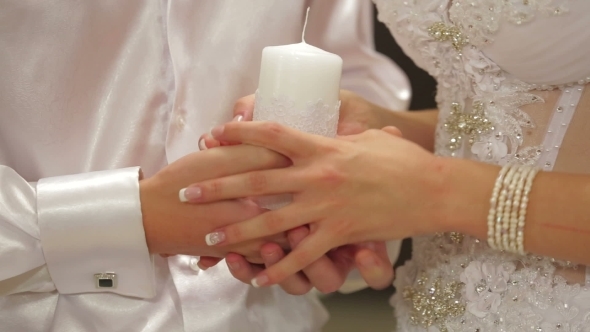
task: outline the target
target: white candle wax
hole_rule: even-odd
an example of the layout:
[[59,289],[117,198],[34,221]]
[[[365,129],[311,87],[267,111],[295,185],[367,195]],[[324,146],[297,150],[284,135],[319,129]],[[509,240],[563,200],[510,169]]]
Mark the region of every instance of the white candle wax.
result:
[[[332,137],[336,135],[340,103],[339,98],[340,82],[342,70],[342,60],[339,56],[310,45],[304,42],[288,45],[267,47],[263,49],[260,75],[253,118],[254,121],[274,121],[309,133]],[[266,208],[275,209],[290,203],[290,195],[261,197],[258,204]]]

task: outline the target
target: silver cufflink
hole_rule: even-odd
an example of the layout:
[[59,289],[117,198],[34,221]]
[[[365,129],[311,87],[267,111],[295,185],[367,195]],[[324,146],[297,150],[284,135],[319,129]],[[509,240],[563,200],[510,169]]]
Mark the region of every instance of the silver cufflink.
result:
[[98,273],[94,275],[95,278],[96,288],[116,288],[117,286],[117,275],[114,273]]

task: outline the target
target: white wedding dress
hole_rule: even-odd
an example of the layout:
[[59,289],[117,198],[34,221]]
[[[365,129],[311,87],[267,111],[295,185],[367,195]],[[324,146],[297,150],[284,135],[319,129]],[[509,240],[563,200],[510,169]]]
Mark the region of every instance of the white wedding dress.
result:
[[[587,134],[590,129],[590,89],[586,88],[590,80],[590,0],[375,0],[378,7],[380,20],[387,24],[397,41],[408,55],[438,80],[437,102],[440,112],[436,138],[437,155],[472,159],[502,165],[511,162],[538,166],[544,170],[577,173],[589,173],[590,147]],[[590,331],[590,282],[584,266],[531,255],[525,257],[492,250],[482,241],[455,232],[414,239],[413,259],[397,270],[396,293],[392,300],[398,319],[398,329],[402,331]]]

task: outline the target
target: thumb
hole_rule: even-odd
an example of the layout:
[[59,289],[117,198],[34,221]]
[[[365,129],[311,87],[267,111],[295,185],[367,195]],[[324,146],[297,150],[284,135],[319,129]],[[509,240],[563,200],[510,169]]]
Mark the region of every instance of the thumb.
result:
[[355,255],[355,264],[364,280],[371,288],[378,289],[383,289],[391,285],[393,278],[393,268],[390,263],[386,253],[380,252],[384,249],[378,247],[376,251],[366,248],[359,248]]
[[198,263],[199,268],[203,270],[207,270],[207,269],[216,265],[222,260],[222,258],[205,256],[201,256]]

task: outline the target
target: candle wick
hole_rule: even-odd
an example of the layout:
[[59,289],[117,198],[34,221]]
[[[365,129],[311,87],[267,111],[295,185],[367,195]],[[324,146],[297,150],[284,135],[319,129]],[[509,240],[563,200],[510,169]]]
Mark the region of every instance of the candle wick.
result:
[[308,7],[306,13],[305,21],[304,23],[302,35],[302,42],[305,43],[305,33],[308,21],[309,14],[310,10],[310,7]]

